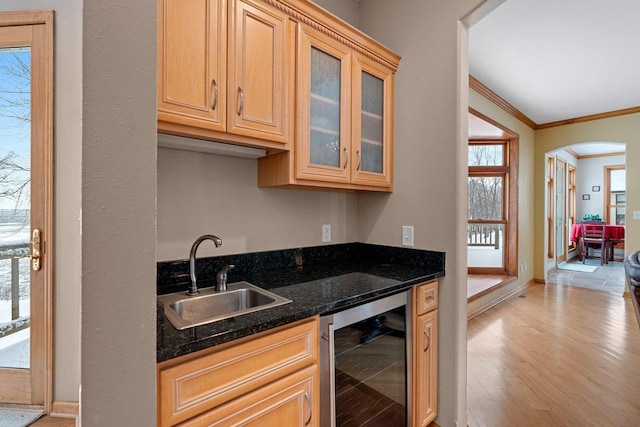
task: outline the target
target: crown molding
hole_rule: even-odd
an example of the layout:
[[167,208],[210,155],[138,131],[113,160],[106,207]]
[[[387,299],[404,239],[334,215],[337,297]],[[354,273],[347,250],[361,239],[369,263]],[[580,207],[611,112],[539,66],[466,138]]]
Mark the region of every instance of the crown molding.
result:
[[554,127],[603,119],[632,114],[640,113],[640,106],[617,110],[579,117],[541,124],[537,124],[527,116],[471,75],[469,75],[469,87],[474,90],[499,107],[534,130],[544,129]]
[[494,92],[470,74],[469,77],[469,87],[477,92],[514,117],[527,125],[531,128],[535,130],[538,125],[512,105]]
[[564,120],[537,125],[536,129],[543,129],[560,126],[597,120],[602,119],[610,118],[619,116],[631,114],[640,113],[640,106],[634,107],[607,112],[590,115]]

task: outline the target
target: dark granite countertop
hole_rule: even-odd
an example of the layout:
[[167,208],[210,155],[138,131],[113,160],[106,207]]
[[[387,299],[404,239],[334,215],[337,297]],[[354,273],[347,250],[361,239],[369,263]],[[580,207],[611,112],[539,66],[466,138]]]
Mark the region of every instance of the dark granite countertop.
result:
[[[318,314],[328,314],[402,291],[412,285],[444,276],[444,253],[439,252],[355,243],[197,259],[197,277],[213,278],[221,266],[232,263],[237,267],[229,272],[229,283],[245,281],[269,290],[293,301],[284,305],[180,331],[174,328],[164,315],[160,304],[158,308],[157,343],[157,362],[163,361],[306,318]],[[158,295],[187,290],[189,277],[188,260],[158,263]],[[211,280],[199,280],[200,288],[213,285]]]

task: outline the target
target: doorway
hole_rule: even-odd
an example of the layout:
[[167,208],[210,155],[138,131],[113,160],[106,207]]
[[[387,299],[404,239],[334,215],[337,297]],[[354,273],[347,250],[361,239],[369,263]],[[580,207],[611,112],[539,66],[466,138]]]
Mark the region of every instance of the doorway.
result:
[[53,235],[52,220],[53,134],[52,125],[53,113],[53,12],[49,11],[0,13],[0,317],[0,404],[12,404],[36,406],[50,412],[51,397],[52,331],[52,263]]
[[518,200],[517,180],[518,176],[518,135],[470,107],[468,137],[468,185],[467,264],[469,276],[467,290],[468,302],[510,282],[517,274],[517,236]]

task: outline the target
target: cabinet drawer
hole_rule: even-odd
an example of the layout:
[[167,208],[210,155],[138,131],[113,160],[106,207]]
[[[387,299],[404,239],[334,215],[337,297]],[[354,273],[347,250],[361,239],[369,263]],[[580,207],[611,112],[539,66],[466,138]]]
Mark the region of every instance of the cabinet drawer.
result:
[[420,315],[437,308],[438,304],[438,284],[437,280],[435,280],[430,282],[418,285],[416,285],[416,313]]
[[318,317],[287,327],[257,335],[238,344],[226,346],[218,351],[204,350],[205,355],[183,362],[173,360],[158,367],[159,425],[166,426],[181,422],[310,365],[317,363],[318,355]]
[[318,365],[313,365],[261,388],[185,422],[179,427],[220,427],[244,425],[275,426],[318,426],[318,418],[319,396]]

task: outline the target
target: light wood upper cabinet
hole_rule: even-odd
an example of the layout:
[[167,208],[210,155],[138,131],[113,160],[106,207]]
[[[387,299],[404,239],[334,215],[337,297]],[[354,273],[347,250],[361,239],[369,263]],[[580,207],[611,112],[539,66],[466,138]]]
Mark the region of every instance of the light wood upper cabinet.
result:
[[159,123],[173,123],[205,129],[224,131],[226,126],[226,54],[227,50],[226,9],[226,0],[158,0],[158,117]]
[[393,121],[393,72],[362,55],[310,28],[301,27],[298,76],[299,131],[296,140],[296,178],[329,182],[341,182],[354,185],[375,186],[391,189]]
[[158,131],[204,139],[218,140],[259,147],[286,149],[293,131],[293,121],[289,110],[293,105],[294,34],[295,24],[287,15],[261,1],[238,0],[159,0],[158,18]]
[[273,153],[259,160],[258,182],[261,187],[301,188],[305,187],[353,190],[393,191],[393,94],[394,74],[400,59],[395,54],[365,38],[359,39],[370,42],[362,45],[348,38],[338,30],[330,27],[319,29],[317,23],[299,23],[298,32],[295,145],[292,153]]
[[391,51],[309,1],[297,0],[158,0],[158,132],[268,149],[267,156],[259,160],[258,185],[264,187],[389,191],[393,190],[393,78],[401,58]]
[[236,0],[231,2],[231,17],[229,21],[228,114],[227,132],[284,143],[288,142],[290,128],[288,110],[293,103],[288,100],[293,95],[292,56],[293,38],[287,34],[291,31],[289,18],[278,11],[267,7],[264,3],[245,0]]
[[351,165],[351,183],[377,186],[388,188],[392,188],[393,145],[393,89],[394,75],[391,70],[382,66],[362,55],[358,55],[354,57],[353,76],[352,148],[355,157]]
[[348,108],[351,102],[351,51],[347,47],[336,42],[311,28],[301,26],[299,30],[298,92],[299,118],[295,149],[296,153],[296,179],[306,179],[327,182],[341,182],[348,183],[350,179],[350,148],[351,112]]

